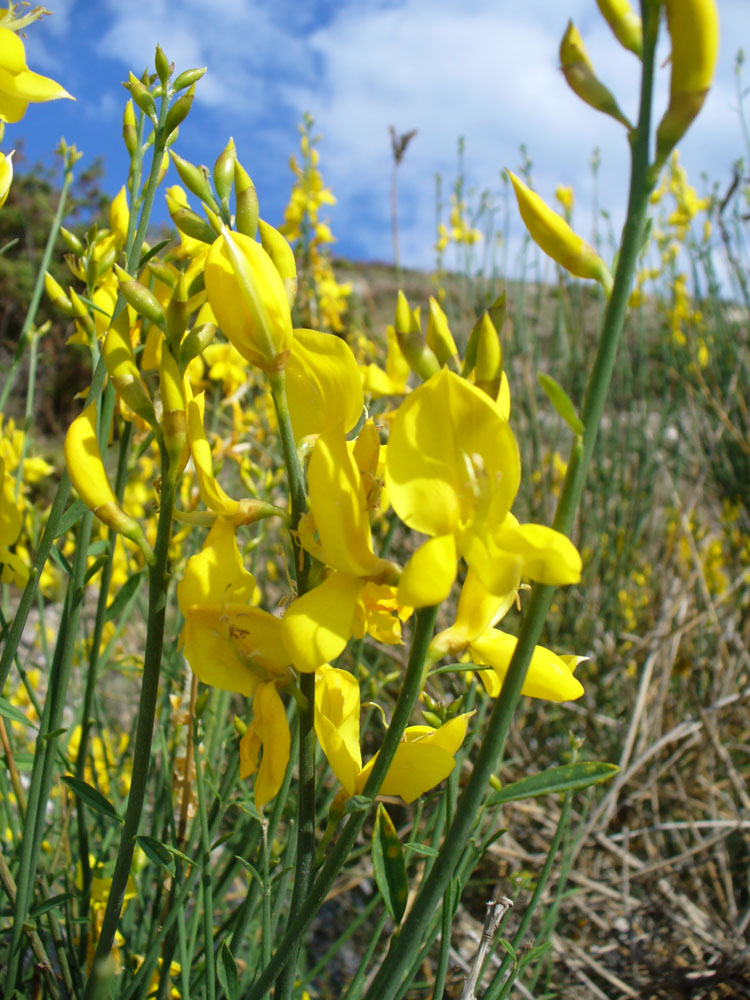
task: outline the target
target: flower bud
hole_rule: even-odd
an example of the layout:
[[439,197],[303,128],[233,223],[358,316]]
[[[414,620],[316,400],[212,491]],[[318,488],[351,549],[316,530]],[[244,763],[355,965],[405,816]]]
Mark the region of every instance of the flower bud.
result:
[[268,223],[259,219],[258,225],[261,244],[272,260],[283,281],[290,309],[293,304],[297,289],[296,261],[290,245],[283,235]]
[[474,372],[474,381],[477,386],[494,400],[498,397],[502,378],[503,366],[502,348],[497,331],[488,312],[484,312],[472,331],[471,338],[475,355]]
[[155,68],[158,76],[163,87],[166,85],[174,69],[174,64],[170,63],[161,46],[157,44],[155,54]]
[[520,213],[530,235],[542,250],[568,271],[579,277],[600,281],[608,295],[611,291],[613,280],[607,265],[591,246],[574,232],[562,216],[552,210],[541,198],[511,172],[507,171],[514,188]]
[[166,329],[166,318],[161,304],[152,291],[136,280],[121,267],[115,265],[114,270],[118,280],[120,291],[127,303],[140,315],[162,329]]
[[235,175],[236,151],[234,140],[230,138],[225,148],[216,160],[213,171],[213,182],[222,207],[228,215],[229,209],[229,200]]
[[185,405],[185,399],[182,376],[178,365],[167,344],[163,342],[160,363],[160,385],[162,408],[161,421],[165,446],[170,460],[170,468],[175,467],[180,470],[188,459]]
[[78,257],[82,256],[84,252],[84,247],[80,239],[72,232],[61,226],[59,231],[64,241],[73,254],[74,254]]
[[[149,559],[150,548],[137,521],[126,513],[119,504],[107,477],[98,443],[96,428],[96,403],[91,403],[72,423],[65,438],[64,449],[67,468],[72,482],[84,503],[105,524],[134,541]],[[154,558],[151,552],[150,561]]]
[[429,315],[426,333],[426,343],[435,354],[441,367],[450,361],[457,358],[457,348],[449,327],[447,317],[433,296],[429,298]]
[[129,224],[129,211],[125,186],[123,186],[111,203],[109,215],[110,228],[115,235],[118,243],[121,248],[126,241]]
[[656,169],[660,168],[700,110],[711,85],[718,55],[719,37],[719,21],[715,0],[665,0],[667,25],[672,42],[670,94],[669,105],[658,127],[656,138]]
[[180,363],[183,369],[211,343],[218,329],[216,324],[207,322],[199,324],[187,333],[180,346]]
[[178,155],[171,149],[170,154],[173,163],[182,182],[189,191],[216,211],[218,211],[219,206],[212,192],[208,177],[208,169],[203,166],[196,166]]
[[130,71],[128,82],[122,84],[130,93],[137,106],[147,115],[154,125],[158,125],[158,118],[155,103],[152,95],[147,86],[143,83]]
[[285,367],[293,339],[291,317],[286,291],[281,277],[270,257],[260,244],[243,234],[231,232],[222,226],[222,235],[213,244],[207,255],[204,269],[206,289],[210,305],[223,332],[242,356],[268,373],[280,371]]
[[257,194],[255,187],[249,175],[236,159],[234,180],[235,192],[235,201],[236,215],[235,224],[238,231],[254,239],[258,228],[259,210]]
[[53,276],[47,271],[45,274],[45,291],[52,304],[67,317],[72,317],[74,314],[73,306],[70,299]]
[[89,341],[94,342],[96,338],[96,329],[94,321],[87,306],[73,288],[70,288],[70,299],[74,314],[77,326],[84,334]]
[[169,342],[173,345],[179,345],[186,330],[190,312],[189,303],[188,283],[185,271],[181,271],[174,287],[166,313],[167,331]]
[[152,426],[155,424],[154,408],[148,391],[142,379],[134,358],[126,309],[123,309],[111,325],[104,340],[102,354],[109,377],[116,391],[130,409]]
[[620,43],[640,58],[642,54],[642,22],[640,17],[635,14],[627,0],[597,0],[597,4],[602,14]]
[[193,84],[186,93],[182,95],[174,101],[167,114],[165,122],[165,134],[168,136],[172,134],[186,118],[191,109],[194,97],[195,88]]
[[174,81],[173,88],[175,92],[190,86],[199,81],[206,72],[207,67],[188,69],[180,73]]
[[189,208],[178,208],[173,210],[170,205],[170,215],[175,225],[180,232],[189,237],[208,244],[213,244],[216,239],[216,234],[208,223]]
[[560,46],[560,58],[562,71],[571,89],[585,102],[595,109],[609,115],[629,129],[631,125],[620,109],[614,97],[607,87],[602,84],[596,76],[588,56],[582,39],[572,20],[570,20]]
[[403,292],[399,289],[397,301],[394,324],[394,329],[399,346],[411,369],[424,381],[439,371],[441,366],[435,354],[427,344],[421,332],[417,312],[410,309],[408,302]]

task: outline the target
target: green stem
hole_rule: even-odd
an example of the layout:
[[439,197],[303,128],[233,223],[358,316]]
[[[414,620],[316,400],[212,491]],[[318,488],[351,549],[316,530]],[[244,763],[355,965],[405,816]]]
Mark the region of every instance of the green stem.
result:
[[162,490],[160,512],[154,549],[155,561],[149,569],[149,597],[148,620],[142,683],[133,758],[132,774],[127,807],[113,876],[100,934],[85,993],[85,1000],[103,996],[110,977],[109,958],[121,912],[145,796],[151,753],[153,727],[158,694],[168,588],[168,553],[175,496],[175,483],[169,473],[168,457],[162,453]]
[[213,895],[211,877],[210,841],[206,808],[205,790],[199,741],[196,721],[195,725],[196,783],[198,798],[198,808],[200,823],[201,853],[201,881],[203,889],[203,915],[204,947],[206,978],[206,1000],[216,1000],[216,979],[213,925]]
[[[350,816],[328,858],[318,874],[307,897],[292,918],[273,958],[243,1000],[261,1000],[272,983],[291,958],[291,950],[307,930],[346,861],[364,825],[369,809],[365,807]],[[422,688],[422,677],[437,615],[437,607],[420,609],[416,615],[416,623],[404,680],[391,722],[374,766],[361,795],[372,803],[392,762],[414,705]]]
[[84,592],[84,581],[93,515],[87,511],[81,522],[71,580],[68,585],[43,713],[36,742],[17,877],[17,892],[5,993],[6,999],[12,995],[22,956],[20,945],[30,903],[32,899],[45,823],[45,805],[49,798],[66,694],[75,647],[78,636],[78,625]]
[[[522,623],[516,648],[490,719],[485,737],[440,853],[397,937],[393,939],[387,955],[366,996],[370,1000],[392,1000],[405,971],[453,874],[481,805],[489,779],[498,767],[532,654],[540,636],[553,594],[552,586],[536,584],[533,589]],[[658,11],[648,4],[645,9],[643,71],[638,129],[634,137],[629,203],[613,290],[605,315],[597,354],[589,380],[582,415],[585,430],[581,444],[576,443],[553,524],[558,531],[570,533],[599,427],[623,326],[630,286],[641,243],[651,189],[648,160],[654,57]]]
[[[299,710],[298,801],[297,856],[290,911],[292,920],[304,902],[312,886],[315,860],[315,746],[314,716],[315,674],[309,673],[300,675],[299,684],[305,702]],[[291,537],[298,597],[306,592],[309,566],[309,558],[299,545],[296,533],[300,518],[306,509],[306,499],[303,473],[298,459],[285,388],[285,372],[269,377],[277,416],[291,499]],[[290,1000],[293,990],[301,939],[293,944],[291,958],[277,984],[276,994],[279,1000]]]

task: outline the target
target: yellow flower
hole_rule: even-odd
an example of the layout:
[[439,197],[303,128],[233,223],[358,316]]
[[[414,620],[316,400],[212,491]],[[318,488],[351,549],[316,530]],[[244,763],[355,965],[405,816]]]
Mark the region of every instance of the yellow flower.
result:
[[18,122],[23,118],[29,103],[39,103],[64,98],[73,99],[71,95],[60,85],[53,80],[31,71],[27,68],[24,44],[16,33],[7,28],[0,27],[0,120],[11,123]]
[[225,518],[218,518],[208,535],[201,551],[188,561],[183,578],[177,586],[178,603],[185,620],[181,635],[184,654],[194,672],[201,681],[212,686],[246,695],[252,695],[260,683],[283,675],[289,662],[280,634],[281,620],[250,604],[255,590],[255,578],[244,569],[231,524]]
[[[432,536],[429,553],[424,557],[419,549],[411,559],[423,559],[434,567],[428,574],[404,571],[409,589],[398,596],[415,608],[432,597],[441,559],[441,586],[456,576],[455,554],[463,556],[479,575],[486,589],[499,596],[517,588],[522,573],[542,582],[559,584],[576,582],[580,575],[580,557],[569,539],[547,527],[534,524],[520,525],[509,512],[520,483],[520,459],[516,440],[501,409],[488,395],[445,368],[405,398],[394,419],[387,451],[386,482],[390,502],[401,520],[416,531]],[[419,580],[425,591],[420,599]]]
[[[377,758],[377,753],[362,767],[359,731],[360,699],[359,686],[352,673],[325,665],[316,673],[315,696],[315,728],[318,739],[333,771],[349,796],[362,791]],[[438,729],[426,726],[408,726],[379,791],[379,795],[398,795],[408,804],[434,787],[450,774],[455,764],[454,756],[464,739],[470,713],[454,718]]]
[[576,95],[592,107],[609,115],[629,129],[631,125],[620,109],[613,95],[605,85],[597,78],[582,39],[572,20],[570,20],[560,46],[560,58],[562,71],[569,85]]
[[334,335],[305,329],[295,329],[285,373],[288,402],[295,439],[299,441],[307,435],[318,434],[342,424],[347,433],[355,427],[362,413],[364,402],[359,369],[351,350],[344,340]]
[[640,57],[642,53],[642,25],[641,18],[635,14],[627,0],[597,0],[597,4],[602,14],[620,43],[635,54]]
[[223,226],[222,234],[209,249],[204,267],[206,290],[211,308],[223,332],[243,357],[267,372],[275,372],[285,368],[293,337],[290,309],[284,283],[271,258],[258,242],[240,233],[232,233]]

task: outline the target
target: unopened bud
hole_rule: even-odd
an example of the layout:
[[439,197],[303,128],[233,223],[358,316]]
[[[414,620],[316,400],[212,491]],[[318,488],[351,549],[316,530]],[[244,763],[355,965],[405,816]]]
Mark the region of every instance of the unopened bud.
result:
[[231,137],[225,148],[216,160],[213,171],[213,182],[222,207],[228,215],[229,209],[229,201],[235,176],[236,150],[234,142]]
[[607,293],[611,292],[613,281],[607,265],[591,246],[573,231],[564,218],[550,208],[543,199],[512,173],[508,171],[515,193],[520,213],[529,233],[540,248],[564,268],[574,275],[599,281]]
[[73,233],[64,227],[60,226],[60,234],[67,246],[76,257],[82,256],[84,252],[84,246],[80,239]]
[[166,329],[166,318],[162,306],[152,291],[136,280],[121,267],[115,265],[114,270],[118,280],[121,293],[126,302],[140,315],[162,329]]
[[123,309],[111,325],[104,340],[102,353],[107,372],[116,391],[131,410],[152,426],[156,425],[152,401],[135,362],[130,335],[130,330],[127,315],[127,310]]
[[426,333],[426,343],[435,354],[442,367],[457,357],[457,348],[449,327],[446,315],[434,297],[429,298],[429,314]]
[[165,134],[168,136],[175,131],[188,115],[193,103],[195,89],[193,84],[189,90],[174,101],[167,114],[165,125]]
[[138,150],[138,136],[132,99],[126,102],[123,118],[122,134],[125,147],[131,159],[135,156]]
[[249,175],[237,160],[235,162],[235,176],[234,180],[235,192],[235,202],[236,214],[235,223],[237,230],[245,235],[255,238],[258,226],[259,212],[257,193],[254,185]]
[[425,381],[438,372],[441,367],[435,354],[427,344],[421,331],[417,312],[412,312],[404,293],[399,289],[395,314],[394,329],[399,346],[410,367],[418,377]]
[[217,236],[209,224],[189,208],[179,208],[170,211],[171,218],[178,230],[187,236],[208,244],[214,243]]
[[130,71],[128,82],[123,84],[130,93],[137,106],[147,115],[154,125],[158,125],[158,118],[154,99],[148,88]]
[[220,208],[213,194],[208,177],[208,171],[206,167],[195,165],[184,159],[170,149],[170,155],[173,163],[182,182],[189,191],[216,211]]
[[297,289],[296,261],[290,245],[281,233],[263,220],[259,220],[258,225],[261,244],[272,260],[283,281],[290,307],[293,305]]
[[174,81],[173,86],[175,92],[185,88],[191,86],[200,80],[206,72],[207,67],[188,69],[180,73]]
[[597,4],[602,14],[620,43],[640,58],[642,54],[642,47],[643,35],[641,18],[635,14],[627,0],[597,0]]
[[56,280],[47,270],[45,273],[45,291],[51,303],[61,312],[68,317],[72,317],[74,314],[73,306],[70,299]]
[[600,82],[595,73],[580,35],[572,20],[570,20],[560,46],[560,58],[562,71],[569,85],[576,95],[592,107],[612,117],[630,130],[632,126],[619,107],[613,95],[605,85]]
[[163,87],[166,85],[174,69],[174,64],[170,63],[161,46],[157,44],[155,54],[155,69]]
[[183,369],[211,343],[218,329],[215,323],[202,323],[189,331],[184,338],[180,346],[180,364]]

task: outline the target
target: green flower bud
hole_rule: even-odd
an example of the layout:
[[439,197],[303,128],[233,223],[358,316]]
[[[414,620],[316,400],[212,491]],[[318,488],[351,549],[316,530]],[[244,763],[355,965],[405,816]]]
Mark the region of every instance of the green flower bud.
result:
[[196,83],[202,78],[206,71],[207,67],[191,69],[184,71],[178,75],[173,84],[173,88],[175,92],[179,91]]
[[229,200],[235,175],[236,151],[234,140],[230,138],[225,148],[216,160],[213,171],[213,181],[223,209],[228,215],[229,209]]
[[170,213],[172,220],[179,231],[190,237],[201,241],[208,244],[212,244],[216,239],[216,234],[212,228],[192,210],[185,208],[179,208]]
[[60,234],[68,247],[76,257],[82,256],[84,252],[84,247],[80,239],[73,233],[64,227],[60,226]]
[[171,135],[185,119],[191,109],[194,97],[195,88],[193,84],[185,95],[181,96],[173,103],[168,112],[165,123],[165,132],[167,136]]
[[149,89],[130,71],[128,82],[122,84],[130,93],[137,106],[147,115],[154,125],[158,125],[158,118],[154,99]]
[[170,63],[160,45],[157,44],[155,54],[155,68],[158,76],[161,82],[162,86],[166,85],[174,69],[174,64]]
[[203,323],[192,329],[185,336],[180,346],[179,362],[183,371],[191,361],[200,354],[213,340],[218,328],[215,323]]
[[235,223],[237,230],[245,235],[255,238],[258,226],[259,210],[257,194],[255,187],[249,175],[236,159],[234,177],[236,217]]
[[173,163],[182,182],[189,191],[216,211],[220,209],[212,191],[208,175],[208,169],[204,166],[196,166],[178,155],[170,149],[170,155]]
[[137,313],[162,329],[166,329],[166,318],[162,306],[152,291],[136,280],[123,269],[116,264],[113,268],[118,279],[120,291],[126,302],[134,308]]

